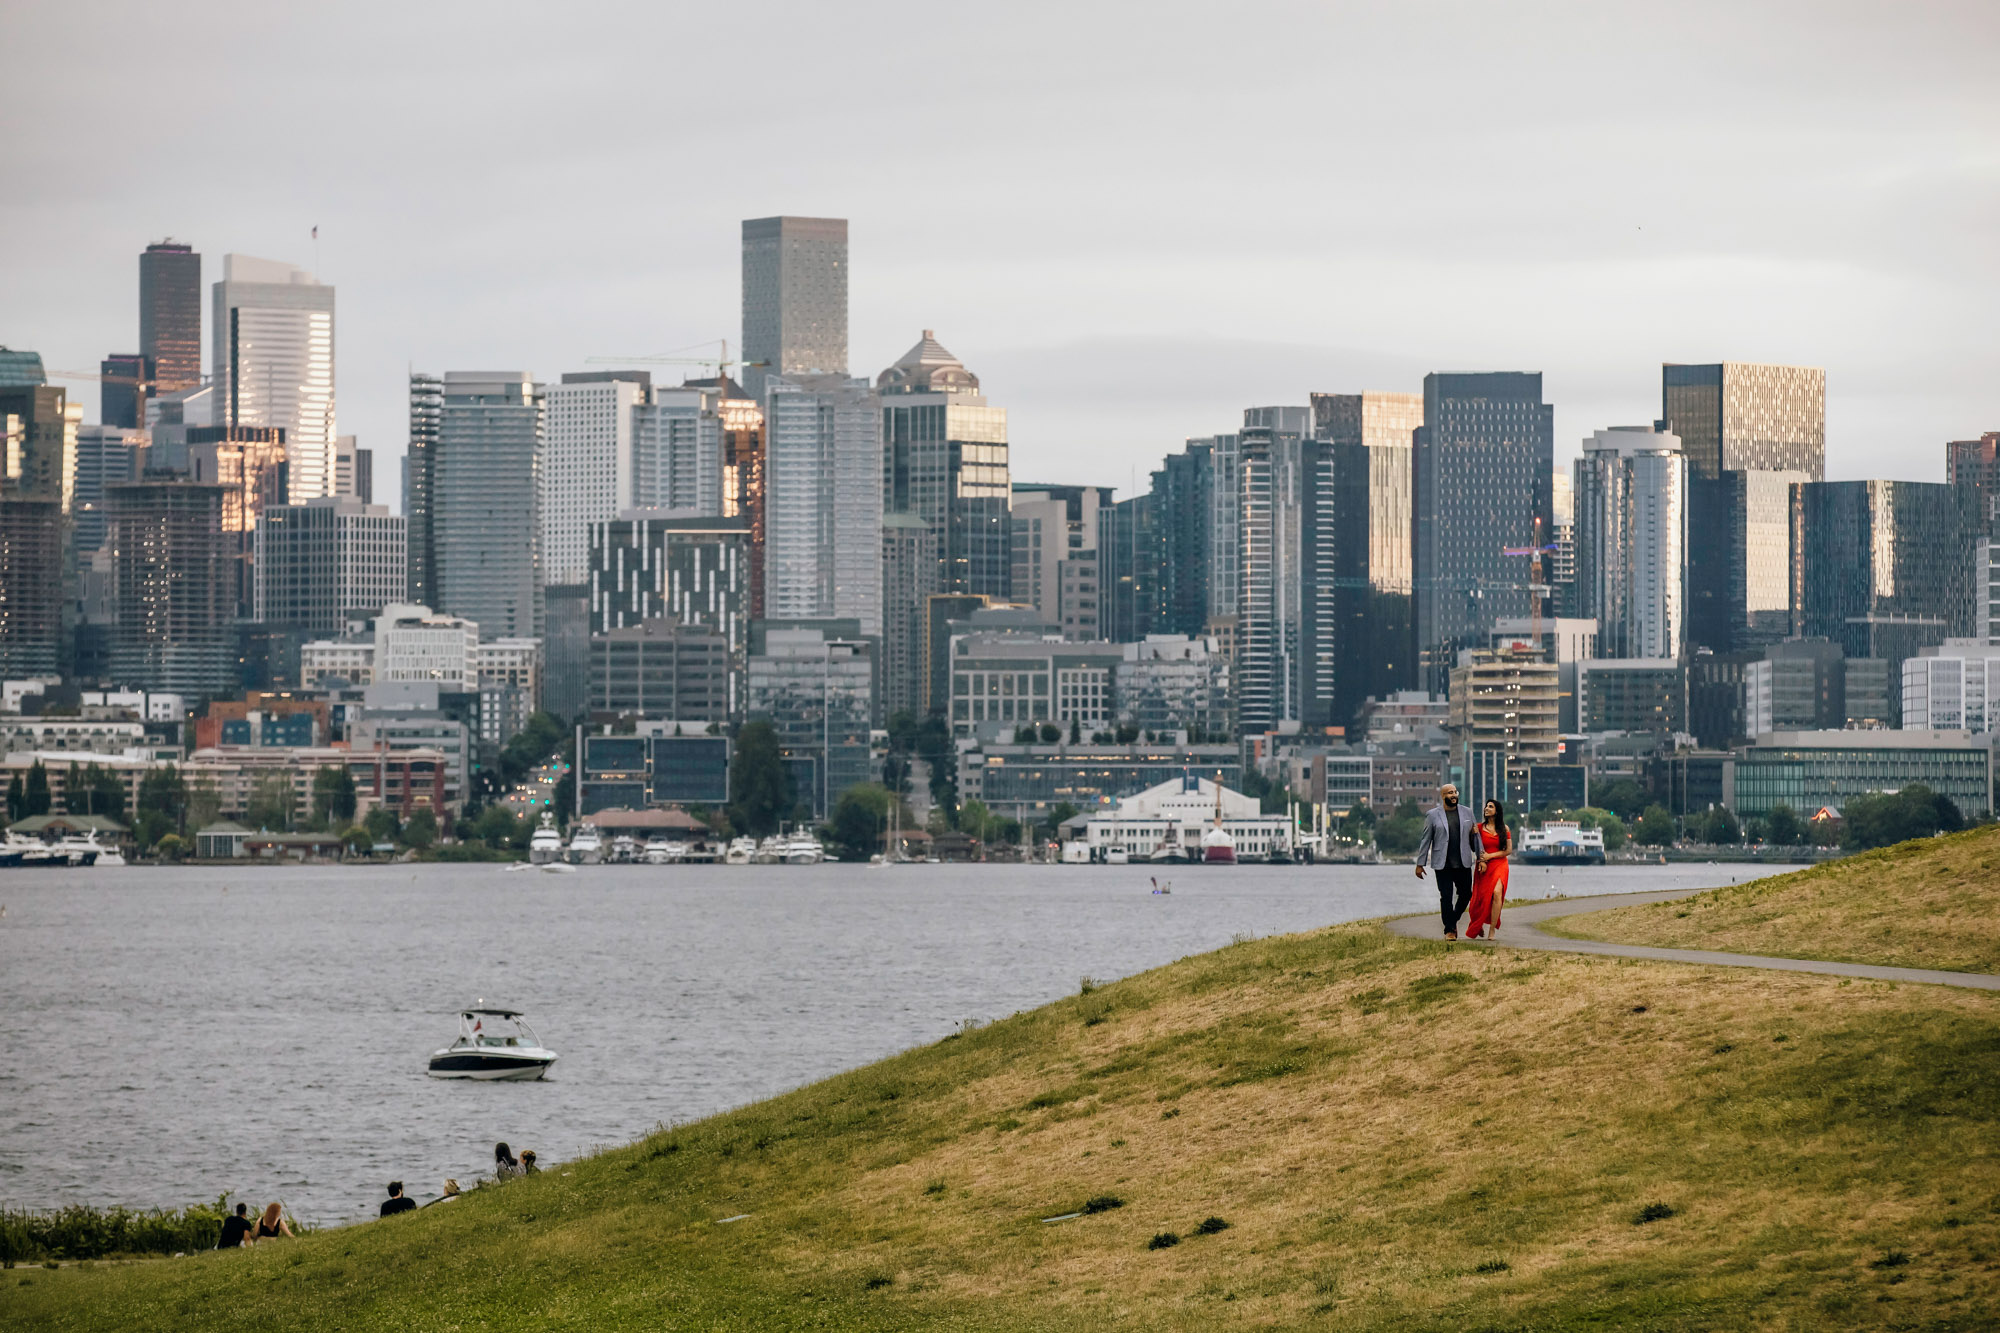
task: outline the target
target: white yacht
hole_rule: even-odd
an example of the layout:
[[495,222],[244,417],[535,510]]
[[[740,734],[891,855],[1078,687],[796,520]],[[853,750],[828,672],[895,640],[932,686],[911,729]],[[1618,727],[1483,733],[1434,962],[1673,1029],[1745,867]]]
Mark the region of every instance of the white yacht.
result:
[[568,858],[572,863],[580,865],[599,865],[603,858],[603,843],[596,827],[589,824],[580,824],[572,834],[567,849]]
[[458,1039],[431,1055],[428,1068],[430,1077],[490,1081],[525,1081],[542,1079],[558,1057],[556,1053],[544,1047],[518,1011],[483,1006],[483,1002],[462,1012]]
[[824,849],[816,837],[805,831],[793,835],[783,843],[783,860],[785,864],[799,865],[804,864],[817,864],[825,859]]
[[637,864],[641,857],[641,846],[635,838],[622,834],[614,837],[607,861],[614,864]]
[[761,841],[751,859],[751,864],[779,864],[785,860],[785,839],[776,835],[765,838]]
[[564,848],[561,833],[554,825],[552,814],[543,813],[540,824],[531,835],[528,849],[530,865],[542,865],[563,860]]
[[97,842],[96,831],[92,830],[80,838],[74,837],[65,838],[59,846],[69,846],[88,855],[89,859],[72,864],[85,864],[100,868],[123,867],[128,864],[116,846],[108,846]]
[[746,865],[752,863],[758,848],[758,841],[752,837],[745,836],[737,838],[730,842],[723,858],[725,863],[731,865]]
[[649,865],[664,865],[684,860],[688,848],[684,843],[672,842],[656,835],[646,842],[642,855],[644,862]]

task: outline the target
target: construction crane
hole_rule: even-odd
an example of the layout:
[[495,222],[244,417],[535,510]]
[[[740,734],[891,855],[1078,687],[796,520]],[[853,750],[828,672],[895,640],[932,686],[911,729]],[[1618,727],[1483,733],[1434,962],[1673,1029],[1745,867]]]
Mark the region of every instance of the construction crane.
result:
[[[671,354],[663,355],[616,357],[597,356],[585,359],[587,364],[647,365],[688,365],[714,368],[718,380],[729,378],[729,369],[768,368],[771,363],[767,361],[753,361],[729,358],[728,340],[722,339],[718,341],[720,354],[717,358],[687,357]],[[677,351],[691,350],[685,347]]]
[[[1531,632],[1530,641],[1538,654],[1542,652],[1542,596],[1551,590],[1543,580],[1543,555],[1558,550],[1558,544],[1542,544],[1542,520],[1538,515],[1533,522],[1533,545],[1503,548],[1502,554],[1509,556],[1528,556],[1531,560],[1529,589],[1531,612]],[[1554,660],[1553,653],[1548,660]]]

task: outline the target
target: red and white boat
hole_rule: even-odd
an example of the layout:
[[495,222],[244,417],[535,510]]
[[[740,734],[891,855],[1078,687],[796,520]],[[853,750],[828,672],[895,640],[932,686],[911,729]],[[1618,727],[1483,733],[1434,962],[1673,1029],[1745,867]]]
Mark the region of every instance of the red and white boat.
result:
[[1236,854],[1235,839],[1222,824],[1222,789],[1219,778],[1216,784],[1216,801],[1214,817],[1211,827],[1204,833],[1201,840],[1202,860],[1204,864],[1236,864]]

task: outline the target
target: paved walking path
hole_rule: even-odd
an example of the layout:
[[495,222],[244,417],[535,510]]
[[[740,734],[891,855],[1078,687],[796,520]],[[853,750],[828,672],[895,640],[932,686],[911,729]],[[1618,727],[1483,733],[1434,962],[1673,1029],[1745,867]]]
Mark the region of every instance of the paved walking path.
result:
[[[1813,973],[1897,982],[1924,983],[2000,991],[2000,975],[1957,972],[1774,957],[1703,950],[1684,950],[1565,938],[1542,932],[1538,923],[1554,918],[1687,897],[1709,890],[1698,888],[1596,897],[1568,898],[1508,905],[1504,911],[1500,938],[1494,941],[1459,941],[1487,948],[1498,946],[1687,963],[1706,964]],[[1441,940],[1442,920],[1435,910],[1429,914],[1394,919],[1387,923],[1390,931],[1412,938]]]

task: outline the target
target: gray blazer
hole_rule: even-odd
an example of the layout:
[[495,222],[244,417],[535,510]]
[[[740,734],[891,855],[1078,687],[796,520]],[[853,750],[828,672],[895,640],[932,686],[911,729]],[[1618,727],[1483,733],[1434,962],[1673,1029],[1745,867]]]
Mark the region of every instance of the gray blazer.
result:
[[[1440,803],[1429,810],[1426,819],[1426,826],[1415,857],[1415,864],[1441,869],[1445,866],[1449,833],[1446,812]],[[1458,807],[1461,864],[1468,869],[1475,868],[1482,848],[1477,832],[1478,816],[1462,804]]]

